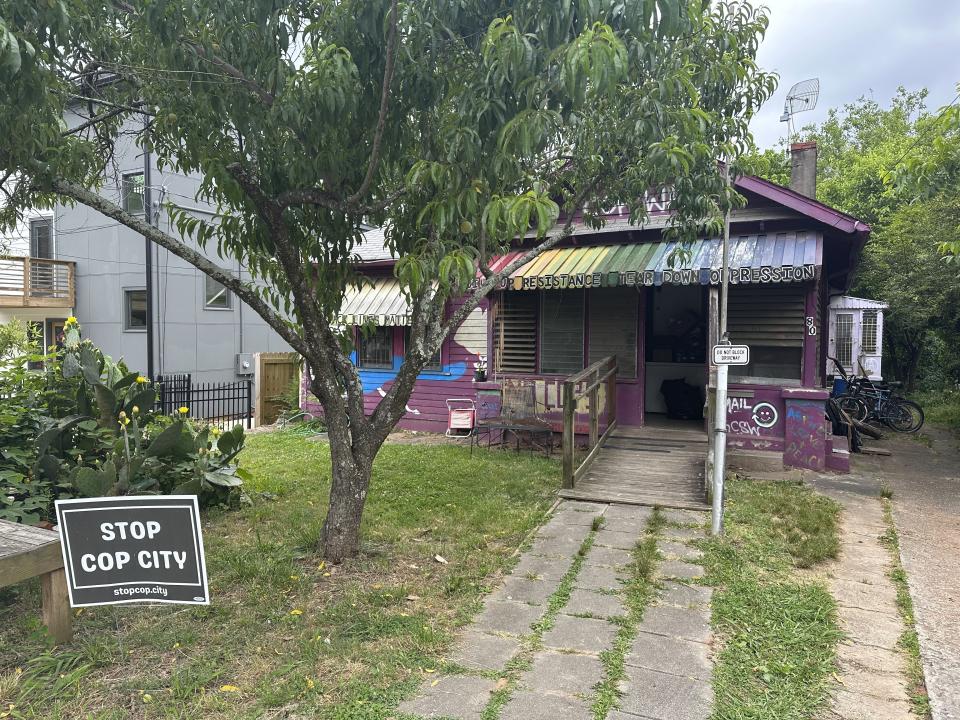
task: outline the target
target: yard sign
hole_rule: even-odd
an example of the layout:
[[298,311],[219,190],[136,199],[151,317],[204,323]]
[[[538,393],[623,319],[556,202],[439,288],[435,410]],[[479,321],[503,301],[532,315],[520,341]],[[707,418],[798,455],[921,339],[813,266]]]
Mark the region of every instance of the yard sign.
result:
[[156,603],[210,604],[201,530],[196,496],[133,496],[129,497],[59,500],[55,502],[71,607],[114,604]]

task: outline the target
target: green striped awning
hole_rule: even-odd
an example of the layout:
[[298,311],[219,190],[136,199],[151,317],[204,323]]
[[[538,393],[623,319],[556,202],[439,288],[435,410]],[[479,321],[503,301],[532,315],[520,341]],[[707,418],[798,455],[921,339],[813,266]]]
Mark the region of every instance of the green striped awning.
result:
[[[722,244],[721,238],[703,238],[685,245],[668,241],[615,245],[602,245],[558,248],[546,251],[510,275],[503,288],[522,290],[628,286],[633,285],[658,286],[664,284],[720,284]],[[731,237],[728,251],[728,262],[731,283],[759,283],[808,281],[816,278],[816,267],[822,264],[822,236],[812,232],[785,232]],[[490,267],[495,272],[523,253],[519,251],[499,257]]]

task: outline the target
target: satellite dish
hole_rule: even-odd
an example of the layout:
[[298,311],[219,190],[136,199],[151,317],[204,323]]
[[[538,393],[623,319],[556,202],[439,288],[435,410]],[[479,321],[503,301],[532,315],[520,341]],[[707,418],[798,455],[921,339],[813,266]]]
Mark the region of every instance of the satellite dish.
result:
[[792,86],[787,95],[780,121],[788,123],[788,137],[793,134],[793,116],[798,113],[813,110],[816,106],[819,95],[820,84],[818,77],[799,82]]

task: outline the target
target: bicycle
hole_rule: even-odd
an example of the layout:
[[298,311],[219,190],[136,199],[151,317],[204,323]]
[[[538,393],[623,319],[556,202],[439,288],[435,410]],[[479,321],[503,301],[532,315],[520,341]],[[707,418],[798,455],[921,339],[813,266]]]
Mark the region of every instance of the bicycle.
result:
[[846,382],[846,389],[834,397],[841,409],[854,420],[864,423],[873,421],[885,425],[896,432],[911,433],[917,432],[923,425],[925,420],[922,407],[915,402],[894,394],[892,389],[900,384],[880,381],[873,381],[868,378],[849,374],[836,358],[829,358],[840,372]]

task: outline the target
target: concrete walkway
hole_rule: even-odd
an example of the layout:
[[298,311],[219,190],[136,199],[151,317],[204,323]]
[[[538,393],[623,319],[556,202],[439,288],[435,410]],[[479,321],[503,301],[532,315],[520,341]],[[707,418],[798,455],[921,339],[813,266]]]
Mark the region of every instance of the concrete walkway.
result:
[[[628,610],[624,603],[624,580],[629,577],[633,549],[643,537],[653,512],[649,508],[566,501],[537,533],[532,544],[503,584],[488,597],[482,611],[463,633],[442,677],[427,679],[414,697],[399,705],[401,717],[520,720],[546,719],[593,720],[597,689],[607,676],[609,661]],[[703,535],[700,529],[673,527],[661,531],[663,594],[655,607],[649,607],[624,659],[624,678],[619,685],[619,707],[606,716],[615,720],[661,720],[708,719],[711,705],[709,646],[709,590],[687,584],[703,570],[694,564],[696,553],[685,541]],[[705,516],[675,511],[668,521],[704,523]]]
[[960,720],[960,451],[956,435],[935,427],[925,427],[922,432],[930,439],[932,447],[926,447],[914,438],[890,434],[882,443],[894,453],[889,457],[865,457],[856,463],[857,474],[866,479],[887,483],[893,491],[893,516],[899,536],[902,562],[908,576],[928,693],[934,720]]
[[896,589],[889,575],[894,567],[890,551],[879,539],[887,530],[879,497],[829,488],[822,489],[844,507],[841,529],[841,547],[838,562],[830,569],[829,588],[837,603],[840,626],[846,637],[837,648],[838,684],[834,691],[832,705],[824,717],[842,720],[910,720],[912,716],[903,654],[897,645],[905,627],[896,604]]

